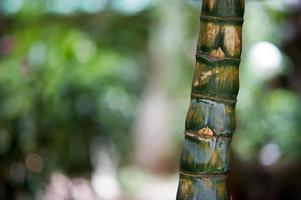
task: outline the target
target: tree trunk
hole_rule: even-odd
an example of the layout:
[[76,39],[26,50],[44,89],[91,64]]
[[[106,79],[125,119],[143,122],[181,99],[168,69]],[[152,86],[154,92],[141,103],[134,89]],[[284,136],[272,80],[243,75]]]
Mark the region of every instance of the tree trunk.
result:
[[226,180],[229,169],[230,159],[230,147],[231,139],[236,127],[235,112],[236,99],[239,88],[239,69],[242,41],[242,29],[244,8],[245,0],[203,0],[202,9],[200,19],[200,31],[197,49],[195,74],[193,79],[191,97],[191,102],[186,119],[185,130],[185,141],[180,160],[180,178],[177,196],[177,200],[217,200],[228,199],[226,187]]

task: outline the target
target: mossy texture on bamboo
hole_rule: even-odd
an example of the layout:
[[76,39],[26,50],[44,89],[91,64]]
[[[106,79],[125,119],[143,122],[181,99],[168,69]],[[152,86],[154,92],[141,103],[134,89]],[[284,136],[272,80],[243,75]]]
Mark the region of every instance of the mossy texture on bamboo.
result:
[[205,57],[200,57],[197,61],[195,69],[195,74],[193,80],[192,89],[192,93],[207,95],[214,97],[217,97],[228,100],[235,99],[238,92],[239,86],[239,81],[238,77],[239,71],[238,65],[237,63],[225,60],[217,62],[212,60]]
[[200,98],[192,98],[190,106],[187,114],[185,128],[187,131],[191,131],[196,132],[208,126],[215,134],[222,135],[232,135],[235,129],[235,104],[228,104]]
[[222,200],[228,198],[226,188],[226,179],[230,166],[230,149],[231,139],[236,127],[235,112],[236,99],[239,88],[239,68],[242,45],[242,30],[244,7],[244,0],[203,0],[200,22],[200,31],[196,54],[196,65],[195,72],[192,83],[191,100],[185,123],[185,140],[180,161],[180,178],[177,196],[177,200]]
[[[180,165],[182,172],[187,173],[191,173],[199,175],[216,174],[225,174],[229,169],[229,151],[230,139],[221,137],[222,138],[215,138],[217,137],[212,138],[199,140],[189,136],[187,136],[185,141],[184,146],[181,157],[181,165]],[[202,151],[199,150],[202,149]]]
[[216,199],[220,200],[227,199],[227,194],[225,182],[225,177],[221,177],[201,178],[196,178],[191,176],[183,175],[185,174],[180,174],[179,186],[178,190],[177,199],[186,200],[209,200]]

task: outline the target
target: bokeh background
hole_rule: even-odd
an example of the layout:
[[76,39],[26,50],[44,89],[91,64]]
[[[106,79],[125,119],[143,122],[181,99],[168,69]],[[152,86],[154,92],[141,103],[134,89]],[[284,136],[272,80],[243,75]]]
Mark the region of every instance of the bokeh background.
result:
[[[54,200],[170,200],[175,199],[178,177],[178,162],[183,140],[184,123],[190,100],[190,89],[194,68],[194,56],[199,28],[199,17],[201,1],[174,0],[0,0],[0,199],[8,200],[12,199],[23,200],[37,199]],[[229,183],[233,199],[301,199],[301,100],[301,2],[297,0],[247,0],[243,35],[244,42],[240,76],[240,88],[237,107],[237,131],[233,140],[232,167]]]

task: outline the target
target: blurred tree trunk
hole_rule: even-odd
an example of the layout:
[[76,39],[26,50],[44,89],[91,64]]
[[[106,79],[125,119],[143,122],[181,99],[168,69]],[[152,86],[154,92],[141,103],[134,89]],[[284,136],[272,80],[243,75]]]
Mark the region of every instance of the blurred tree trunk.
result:
[[193,79],[191,97],[191,104],[187,115],[185,129],[185,141],[180,161],[180,178],[177,196],[177,200],[190,200],[194,199],[214,200],[228,199],[226,184],[226,180],[229,169],[230,161],[230,143],[236,126],[235,115],[235,109],[236,99],[239,88],[239,68],[241,52],[241,41],[244,6],[244,0],[204,0],[202,5],[201,16],[200,15],[201,24],[196,57],[196,63],[195,74]]
[[135,130],[135,159],[138,164],[144,168],[154,171],[170,171],[167,157],[168,152],[171,152],[172,146],[170,142],[171,136],[171,131],[169,127],[170,115],[168,114],[170,109],[170,101],[168,101],[168,92],[172,87],[174,75],[180,67],[179,56],[181,52],[178,46],[183,37],[183,13],[180,0],[173,0],[171,5],[163,1],[158,1],[153,12],[156,17],[155,23],[151,29],[148,47],[147,51],[149,59],[149,69],[147,77],[147,83],[137,118]]

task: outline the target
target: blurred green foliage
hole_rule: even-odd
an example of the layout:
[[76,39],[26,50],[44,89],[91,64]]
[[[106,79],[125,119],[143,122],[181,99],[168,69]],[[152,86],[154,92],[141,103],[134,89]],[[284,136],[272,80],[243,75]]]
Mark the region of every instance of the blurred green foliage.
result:
[[[289,79],[297,66],[292,66],[292,61],[281,48],[290,36],[290,32],[295,30],[291,27],[286,31],[282,31],[282,28],[287,26],[290,22],[287,21],[287,15],[292,12],[286,1],[282,1],[274,2],[270,1],[256,2],[248,2],[245,15],[244,34],[243,58],[240,70],[240,82],[241,86],[238,98],[237,111],[238,129],[233,142],[234,151],[240,160],[248,163],[253,162],[260,164],[258,159],[261,149],[265,144],[274,143],[279,146],[281,154],[279,161],[286,166],[300,161],[301,153],[298,147],[301,145],[301,140],[298,136],[301,125],[301,107],[300,94],[289,85],[286,84],[285,80]],[[251,60],[250,54],[252,50],[253,45],[262,41],[266,41],[274,44],[281,50],[281,63],[276,67],[264,69],[264,66],[258,67],[255,65],[261,62],[265,63],[268,60],[275,61],[275,57],[266,53],[264,58],[256,57],[259,60]]]
[[[45,185],[49,173],[55,170],[62,170],[66,173],[78,176],[82,175],[89,176],[92,167],[90,162],[93,143],[100,137],[113,141],[118,151],[122,162],[129,162],[131,149],[131,127],[145,80],[145,57],[144,52],[147,34],[147,27],[139,24],[149,24],[148,12],[134,16],[122,16],[116,12],[104,12],[93,14],[79,12],[61,15],[39,9],[44,5],[44,1],[15,1],[1,1],[3,14],[0,44],[1,48],[0,71],[0,133],[0,149],[1,167],[4,178],[13,187],[28,187],[32,192]],[[8,6],[17,6],[18,2],[23,2],[18,11]],[[31,153],[35,155],[30,163]]]

